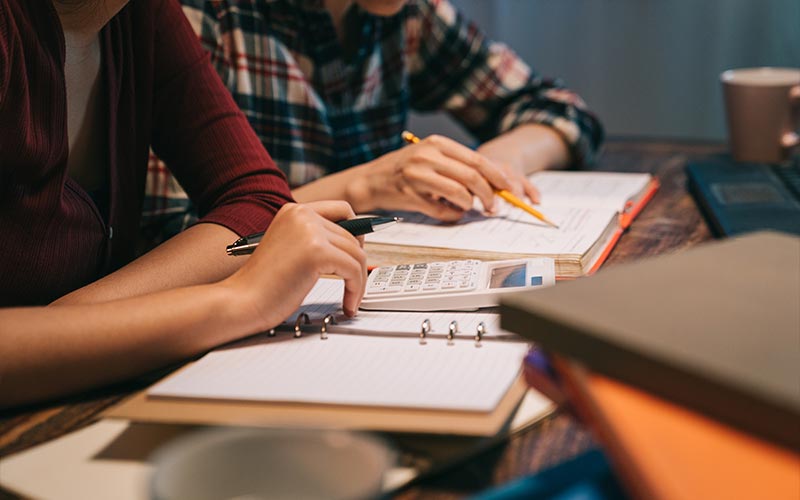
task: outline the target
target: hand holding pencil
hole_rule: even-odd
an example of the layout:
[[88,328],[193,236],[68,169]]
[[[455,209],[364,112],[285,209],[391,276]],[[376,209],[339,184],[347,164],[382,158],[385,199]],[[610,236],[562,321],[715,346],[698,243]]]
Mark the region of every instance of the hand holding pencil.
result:
[[[523,210],[538,219],[555,228],[559,227],[549,219],[542,213],[529,205],[512,193],[509,189],[502,187],[502,185],[493,185],[493,192],[498,196],[510,204]],[[409,131],[404,131],[401,136],[407,143],[414,144],[419,144],[422,140]],[[491,210],[492,205],[487,205],[485,201],[481,199],[487,210]],[[447,203],[451,203],[449,199],[445,198]]]

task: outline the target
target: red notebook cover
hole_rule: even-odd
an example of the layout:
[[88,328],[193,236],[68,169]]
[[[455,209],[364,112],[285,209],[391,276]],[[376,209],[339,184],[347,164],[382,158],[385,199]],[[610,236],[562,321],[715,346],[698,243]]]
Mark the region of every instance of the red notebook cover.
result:
[[606,260],[624,232],[654,196],[660,186],[659,180],[653,177],[642,197],[636,203],[629,201],[626,205],[624,210],[619,216],[619,227],[609,242],[604,249],[600,257],[588,272],[587,275],[592,275],[599,269]]

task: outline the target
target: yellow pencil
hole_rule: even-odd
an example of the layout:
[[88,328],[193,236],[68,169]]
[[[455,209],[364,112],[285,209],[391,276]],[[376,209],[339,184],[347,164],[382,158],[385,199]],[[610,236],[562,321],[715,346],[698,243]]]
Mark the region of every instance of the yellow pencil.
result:
[[[495,193],[510,204],[525,211],[531,215],[555,228],[559,229],[559,226],[554,223],[543,214],[530,206],[507,190],[501,189],[495,189]],[[403,131],[401,135],[403,139],[408,143],[419,143],[421,139],[409,131]]]

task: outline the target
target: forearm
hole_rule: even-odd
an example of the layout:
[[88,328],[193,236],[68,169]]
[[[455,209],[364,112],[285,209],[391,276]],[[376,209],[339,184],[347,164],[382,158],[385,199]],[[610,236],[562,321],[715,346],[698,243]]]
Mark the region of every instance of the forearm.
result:
[[369,183],[367,179],[369,164],[362,164],[321,178],[292,190],[292,195],[295,200],[302,203],[325,200],[340,200],[348,202],[356,213],[364,213],[380,208],[375,202],[370,191]]
[[231,257],[226,254],[225,248],[239,237],[235,233],[222,226],[214,224],[197,224],[176,236],[117,271],[93,283],[75,291],[57,300],[53,304],[58,305],[95,303],[121,299],[175,288],[216,282],[229,276],[246,261],[248,257]]
[[569,150],[561,135],[549,126],[537,124],[525,124],[517,127],[481,145],[477,150],[494,161],[510,165],[515,171],[525,174],[530,174],[539,170],[563,168],[570,163],[570,155]]
[[342,306],[346,314],[353,315],[361,301],[366,277],[366,258],[357,240],[332,221],[352,217],[353,213],[345,203],[329,203],[310,206],[291,204],[281,209],[255,252],[235,274],[217,283],[177,288],[134,297],[91,304],[56,305],[34,308],[0,309],[0,407],[23,404],[113,382],[160,367],[205,351],[214,346],[273,327],[289,316],[300,304],[321,274],[335,274],[346,280]]
[[253,316],[240,311],[240,303],[229,288],[221,285],[205,285],[166,291],[156,294],[99,304],[0,310],[0,407],[8,407],[37,401],[111,383],[167,365],[236,338],[258,331],[258,326],[250,322]]

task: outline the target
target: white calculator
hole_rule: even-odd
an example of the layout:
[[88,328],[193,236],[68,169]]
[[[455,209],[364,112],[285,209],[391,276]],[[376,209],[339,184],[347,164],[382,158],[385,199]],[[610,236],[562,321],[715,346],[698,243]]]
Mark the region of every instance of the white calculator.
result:
[[436,311],[441,310],[471,310],[499,305],[500,295],[547,286],[555,284],[554,260],[547,258],[533,258],[496,261],[462,260],[398,265],[375,268],[368,278],[365,295],[361,304],[361,309],[370,310]]

